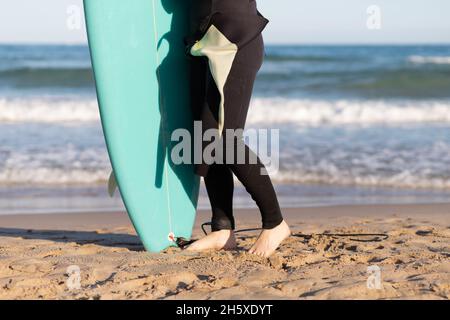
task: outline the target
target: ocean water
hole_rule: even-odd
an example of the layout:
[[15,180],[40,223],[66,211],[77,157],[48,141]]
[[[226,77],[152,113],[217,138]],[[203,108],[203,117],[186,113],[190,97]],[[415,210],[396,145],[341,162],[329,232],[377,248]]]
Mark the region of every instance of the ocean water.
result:
[[[265,62],[258,77],[246,128],[280,129],[280,168],[272,176],[283,205],[314,205],[340,203],[445,202],[450,194],[450,46],[273,46],[267,45]],[[121,207],[120,199],[106,198],[105,183],[111,170],[101,130],[88,48],[84,46],[0,46],[0,212],[20,212],[24,211],[112,209]],[[237,206],[252,206],[249,197],[238,187],[236,202]],[[204,191],[200,200],[201,206],[208,206]]]

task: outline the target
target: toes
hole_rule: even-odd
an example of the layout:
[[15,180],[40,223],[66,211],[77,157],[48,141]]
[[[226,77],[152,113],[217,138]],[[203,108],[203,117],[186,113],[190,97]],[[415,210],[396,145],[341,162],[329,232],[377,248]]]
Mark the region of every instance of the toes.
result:
[[258,255],[256,256],[264,257],[265,255],[264,251],[261,251],[257,249],[253,248],[251,248],[248,252],[251,254]]

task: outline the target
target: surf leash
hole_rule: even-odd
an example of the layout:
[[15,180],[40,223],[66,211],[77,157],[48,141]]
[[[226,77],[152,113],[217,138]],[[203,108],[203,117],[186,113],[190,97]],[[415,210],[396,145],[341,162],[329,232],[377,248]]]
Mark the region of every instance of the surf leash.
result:
[[[348,233],[329,233],[309,234],[305,234],[300,233],[296,234],[292,234],[292,236],[299,237],[303,238],[307,240],[311,239],[315,235],[319,236],[336,237],[344,237],[349,238],[349,240],[357,242],[380,242],[388,239],[390,235],[383,233],[353,233],[355,234]],[[373,237],[369,239],[360,239],[366,237]],[[354,237],[360,237],[359,239],[357,238],[351,238]]]
[[[348,238],[352,241],[359,242],[381,242],[387,240],[389,237],[389,235],[385,233],[316,233],[310,234],[296,233],[291,236],[303,238],[307,241],[315,236],[323,236],[335,238],[341,237]],[[189,240],[185,238],[181,237],[177,237],[173,239],[173,240],[180,249],[184,249],[197,240],[198,239],[193,239]],[[256,231],[261,231],[263,228],[248,228],[244,229],[240,229],[233,232],[235,233],[247,232]],[[201,225],[202,230],[205,235],[209,235],[205,228],[205,226],[211,226],[212,222],[206,222]],[[360,238],[372,237],[368,239],[362,239]],[[354,238],[358,236],[359,238]]]
[[181,249],[184,249],[191,244],[197,240],[195,239],[193,239],[189,240],[185,238],[181,237],[177,237],[174,242],[175,242],[177,246]]
[[[164,159],[163,166],[163,172],[166,183],[165,182],[165,187],[167,202],[168,218],[169,234],[169,238],[171,237],[176,243],[176,240],[171,234],[173,235],[172,213],[171,206],[170,190],[169,183],[170,183],[167,166],[169,161],[169,156],[167,153],[167,163]],[[159,53],[159,34],[157,24],[156,9],[156,5],[155,0],[152,0],[153,22],[153,28],[155,41],[156,63],[158,67],[156,73],[158,83],[161,83],[161,78],[160,71],[161,61]],[[169,139],[166,126],[167,116],[166,107],[165,102],[161,93],[160,92],[161,101],[160,99],[161,119],[161,125],[163,148],[164,152],[168,152],[168,143]]]
[[[296,237],[300,237],[308,240],[315,236],[338,237],[342,237],[349,238],[349,240],[357,242],[379,242],[387,240],[389,237],[389,235],[385,233],[329,233],[325,232],[325,233],[304,234],[300,233],[292,234],[292,236]],[[235,231],[235,233],[254,231],[259,231],[263,228],[249,228],[247,229],[240,229]],[[207,225],[211,226],[211,222],[206,222],[201,225],[202,232],[206,235],[208,234],[205,228]],[[362,238],[373,237],[369,239],[361,239]],[[358,236],[360,238],[354,238]]]

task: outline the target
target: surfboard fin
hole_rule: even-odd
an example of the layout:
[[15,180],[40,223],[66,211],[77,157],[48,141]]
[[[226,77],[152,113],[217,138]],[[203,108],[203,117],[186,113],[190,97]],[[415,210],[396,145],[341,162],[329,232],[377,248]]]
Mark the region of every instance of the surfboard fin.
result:
[[108,193],[110,197],[113,197],[117,188],[117,183],[116,178],[114,172],[115,171],[112,171],[109,177],[108,184]]

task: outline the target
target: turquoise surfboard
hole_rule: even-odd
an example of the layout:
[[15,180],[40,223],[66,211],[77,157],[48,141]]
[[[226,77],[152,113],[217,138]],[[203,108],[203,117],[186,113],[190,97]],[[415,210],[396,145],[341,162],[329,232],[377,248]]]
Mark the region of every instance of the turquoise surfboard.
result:
[[193,122],[189,104],[189,69],[183,40],[189,29],[188,14],[189,1],[169,0],[84,0],[85,16],[100,113],[105,139],[115,178],[127,211],[136,230],[147,250],[156,252],[175,245],[175,238],[190,238],[195,216],[200,181],[195,175],[191,164],[173,164],[171,153],[177,142],[171,142],[172,132],[177,129],[193,130]]

